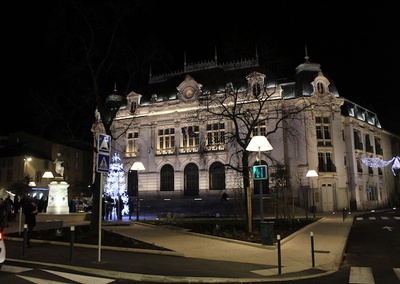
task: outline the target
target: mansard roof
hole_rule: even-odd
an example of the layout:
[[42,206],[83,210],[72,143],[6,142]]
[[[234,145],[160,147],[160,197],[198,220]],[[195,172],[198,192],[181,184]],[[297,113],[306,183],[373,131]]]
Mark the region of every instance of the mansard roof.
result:
[[140,89],[135,91],[143,96],[141,101],[149,101],[152,95],[156,94],[158,99],[167,99],[175,97],[177,94],[177,88],[187,75],[189,75],[197,82],[202,85],[202,93],[204,94],[216,92],[219,90],[224,90],[227,83],[231,82],[235,88],[247,87],[247,81],[246,77],[253,72],[258,72],[266,75],[266,79],[267,83],[276,81],[275,76],[267,68],[259,66],[258,58],[222,63],[218,63],[217,60],[185,65],[183,70],[174,72],[167,74],[155,75],[150,77],[148,85]]
[[[258,57],[255,58],[223,63],[219,63],[216,59],[199,63],[185,64],[183,70],[173,72],[164,74],[150,75],[149,84],[135,92],[142,95],[142,102],[150,101],[152,96],[156,94],[157,100],[167,100],[176,98],[177,92],[177,88],[188,74],[197,82],[202,85],[202,93],[204,94],[216,92],[224,89],[227,83],[231,82],[235,88],[247,87],[247,81],[246,77],[253,72],[258,72],[266,75],[266,85],[279,83],[282,87],[282,98],[287,99],[305,96],[310,96],[314,91],[312,83],[321,73],[320,64],[309,62],[306,56],[306,62],[299,65],[296,69],[295,75],[284,79],[279,79],[267,68],[259,64]],[[325,75],[329,81],[329,90],[335,97],[339,97],[338,91],[333,81]]]

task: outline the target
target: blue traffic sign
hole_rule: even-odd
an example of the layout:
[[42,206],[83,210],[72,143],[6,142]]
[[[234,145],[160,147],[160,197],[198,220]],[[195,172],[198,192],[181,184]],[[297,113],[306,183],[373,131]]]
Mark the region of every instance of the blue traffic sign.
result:
[[267,175],[267,166],[265,165],[256,165],[258,166],[253,166],[253,176],[254,180],[264,180],[268,178]]
[[109,155],[110,151],[111,147],[110,148],[111,137],[108,135],[99,133],[98,136],[98,143],[97,147],[99,152],[104,153],[108,153]]
[[110,156],[106,154],[97,153],[97,172],[104,173],[108,173],[109,171],[110,160]]

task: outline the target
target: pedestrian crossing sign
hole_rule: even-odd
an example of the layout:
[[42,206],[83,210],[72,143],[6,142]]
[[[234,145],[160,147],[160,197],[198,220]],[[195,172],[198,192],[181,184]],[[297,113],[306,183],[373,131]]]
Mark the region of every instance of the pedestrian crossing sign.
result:
[[98,146],[97,148],[99,152],[106,153],[110,154],[110,147],[111,137],[108,135],[99,133],[98,138]]
[[110,156],[105,154],[98,153],[97,156],[97,172],[104,173],[108,173],[109,171],[110,160]]

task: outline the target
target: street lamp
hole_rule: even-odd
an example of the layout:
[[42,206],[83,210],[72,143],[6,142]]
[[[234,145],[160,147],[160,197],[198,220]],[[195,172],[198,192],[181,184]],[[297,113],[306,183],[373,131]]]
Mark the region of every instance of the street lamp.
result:
[[50,178],[54,178],[54,176],[51,171],[47,171],[43,174],[42,178],[47,178],[48,183]]
[[142,162],[134,162],[134,164],[132,165],[130,170],[138,172],[137,173],[137,180],[135,181],[137,184],[137,190],[136,207],[136,220],[139,220],[139,194],[138,179],[138,175],[139,171],[141,171],[145,170],[145,168]]
[[309,170],[306,175],[306,177],[307,177],[311,178],[311,183],[312,194],[312,198],[313,206],[312,204],[313,217],[315,220],[315,213],[316,209],[315,204],[315,197],[313,185],[313,180],[312,178],[314,177],[318,177],[318,173],[314,170]]
[[[266,137],[264,136],[253,136],[249,144],[246,149],[248,151],[257,152],[258,150],[258,158],[259,164],[261,167],[261,151],[271,151],[273,148]],[[262,182],[260,182],[260,190],[259,194],[260,200],[260,218],[262,222],[263,220],[263,210],[264,212],[263,205],[263,193]],[[268,176],[268,172],[267,170],[266,177],[268,183],[269,181]],[[268,163],[267,166],[268,168]]]

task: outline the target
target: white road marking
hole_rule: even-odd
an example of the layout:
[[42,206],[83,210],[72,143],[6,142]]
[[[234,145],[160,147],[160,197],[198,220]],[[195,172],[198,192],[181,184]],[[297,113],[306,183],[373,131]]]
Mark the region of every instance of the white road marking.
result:
[[20,273],[32,270],[34,269],[26,267],[13,266],[7,265],[3,265],[3,266],[0,271],[5,272],[16,273]]
[[115,281],[115,279],[104,278],[88,276],[76,274],[62,272],[50,270],[42,270],[51,273],[58,276],[59,276],[84,284],[94,284],[92,283],[101,284],[106,284]]
[[351,283],[358,284],[375,284],[375,283],[372,271],[373,270],[369,267],[351,267],[349,280],[349,284]]
[[400,280],[400,268],[393,268],[394,271],[399,280]]
[[41,284],[68,284],[68,282],[61,282],[49,280],[39,278],[29,277],[20,275],[16,275],[19,277],[26,280],[32,282],[30,283]]

